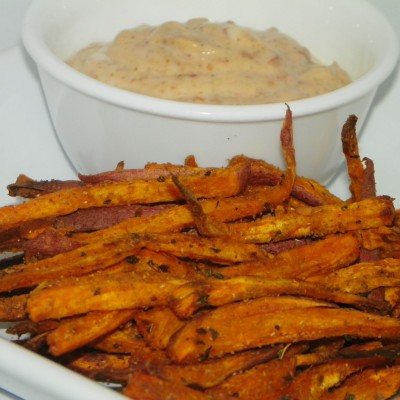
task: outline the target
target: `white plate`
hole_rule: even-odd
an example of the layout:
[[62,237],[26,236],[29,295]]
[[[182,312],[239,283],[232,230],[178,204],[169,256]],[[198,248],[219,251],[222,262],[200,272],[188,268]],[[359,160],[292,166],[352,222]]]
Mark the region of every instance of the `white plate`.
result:
[[[24,173],[36,179],[75,179],[75,172],[67,160],[55,136],[47,111],[34,66],[20,46],[18,33],[22,12],[30,0],[0,0],[0,206],[15,201],[7,196],[6,184],[14,182],[19,173]],[[19,347],[0,338],[0,400],[20,399],[7,391],[20,396],[25,400],[87,400],[117,399],[121,396]],[[372,159],[375,165],[378,194],[394,196],[396,208],[400,208],[400,164],[398,160],[398,152],[400,148],[400,67],[398,67],[379,91],[373,105],[371,114],[363,129],[360,145],[361,155]],[[400,2],[396,0],[370,0],[383,10],[393,22],[400,36]],[[348,181],[344,170],[329,187],[333,192],[343,198],[348,197]],[[2,332],[0,324],[0,337]]]

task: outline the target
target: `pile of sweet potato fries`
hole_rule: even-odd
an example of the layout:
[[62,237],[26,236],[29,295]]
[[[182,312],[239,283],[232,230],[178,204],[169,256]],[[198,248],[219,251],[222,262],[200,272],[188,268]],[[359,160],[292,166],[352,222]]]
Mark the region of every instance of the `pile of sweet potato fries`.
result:
[[149,164],[142,169],[125,169],[121,162],[115,170],[94,175],[80,175],[76,181],[36,181],[22,175],[9,188],[10,195],[25,198],[21,203],[0,208],[0,251],[11,255],[0,261],[0,320],[12,322],[9,332],[16,335],[21,345],[98,381],[115,383],[123,394],[137,400],[173,399],[274,399],[281,400],[310,399],[391,399],[400,391],[400,222],[391,197],[376,195],[373,161],[360,158],[356,134],[356,116],[349,116],[342,129],[343,152],[349,175],[350,199],[340,199],[313,180],[297,176],[291,112],[288,108],[281,132],[281,142],[286,167],[282,170],[264,161],[241,156],[234,157],[225,168],[198,167],[194,156],[188,156],[183,165]]

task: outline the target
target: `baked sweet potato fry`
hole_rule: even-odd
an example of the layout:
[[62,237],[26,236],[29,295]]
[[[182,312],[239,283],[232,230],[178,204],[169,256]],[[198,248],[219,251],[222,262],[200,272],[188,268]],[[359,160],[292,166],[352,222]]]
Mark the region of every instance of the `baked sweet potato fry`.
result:
[[312,236],[321,236],[330,234],[363,229],[375,228],[384,225],[388,225],[392,224],[394,217],[394,206],[391,198],[387,197],[377,197],[356,202],[344,205],[332,205],[312,207],[298,209],[291,213],[277,217],[266,217],[254,222],[248,222],[233,224],[230,227],[230,234],[235,238],[241,241],[256,243],[267,243],[273,241],[279,241],[291,238],[298,238]]
[[96,270],[104,269],[121,261],[130,255],[137,253],[141,249],[137,244],[137,238],[128,236],[116,240],[112,240],[91,244],[77,248],[68,252],[59,254],[53,257],[34,262],[9,267],[0,271],[0,292],[8,292],[16,289],[33,287],[43,282],[61,277],[78,276],[88,274]]
[[392,286],[396,287],[400,286],[400,260],[397,259],[388,258],[374,262],[366,262],[354,264],[345,268],[339,269],[323,277],[322,279],[318,280],[322,285],[345,292],[354,293],[367,293],[376,288],[383,287],[388,287]]
[[322,275],[351,264],[357,260],[359,256],[360,243],[356,235],[349,233],[344,234],[328,236],[322,239],[313,241],[307,245],[284,251],[266,260],[241,263],[223,268],[215,268],[209,267],[208,270],[223,277],[230,277],[246,275],[251,275],[266,276],[270,278],[300,278],[305,279],[316,274]]
[[[178,232],[184,229],[194,227],[195,223],[193,216],[189,208],[185,205],[177,205],[156,215],[140,216],[123,221],[107,229],[100,230],[89,233],[74,235],[74,238],[85,243],[95,242],[113,236],[120,236],[125,234],[138,233],[165,233]],[[204,212],[217,221],[228,222],[254,216],[263,213],[265,206],[265,202],[260,196],[261,188],[252,188],[252,191],[246,191],[241,195],[227,198],[217,199],[208,199],[200,201],[201,206]]]
[[248,261],[268,259],[270,255],[260,247],[254,244],[250,243],[239,242],[229,237],[217,237],[209,238],[193,235],[189,235],[174,233],[169,234],[157,235],[150,234],[142,235],[141,240],[142,246],[155,251],[160,251],[180,257],[222,264],[229,264]]
[[[252,172],[256,172],[257,164],[262,167],[267,167],[271,171],[273,171],[273,180],[277,184],[271,185],[263,185],[263,189],[260,196],[268,206],[275,207],[288,199],[292,192],[296,177],[296,164],[295,151],[293,143],[293,122],[291,109],[289,107],[286,111],[285,118],[281,129],[280,138],[281,146],[284,159],[286,166],[286,171],[282,174],[278,169],[272,168],[267,164],[263,164],[262,161],[247,159],[250,164],[250,182],[252,179]],[[231,166],[242,162],[247,158],[243,157],[237,157],[230,161]],[[255,180],[253,175],[253,182]],[[260,170],[258,172],[260,175]]]
[[214,357],[218,357],[228,353],[276,343],[288,343],[306,340],[314,340],[322,338],[342,336],[352,336],[360,338],[369,338],[373,337],[396,340],[400,334],[400,321],[394,318],[380,316],[356,310],[341,308],[323,307],[291,308],[285,312],[263,311],[249,301],[244,303],[236,303],[227,305],[200,315],[187,322],[185,326],[174,335],[167,349],[170,356],[176,363],[189,363]]
[[201,363],[186,365],[176,365],[172,364],[168,365],[147,365],[146,368],[150,373],[168,381],[187,385],[187,386],[205,389],[216,386],[221,383],[230,376],[234,374],[243,372],[248,369],[277,357],[279,352],[284,346],[276,346],[266,347],[262,349],[252,350],[205,361]]
[[0,297],[0,321],[9,321],[7,322],[23,320],[27,318],[26,306],[27,300],[29,296],[28,294],[23,294],[7,297]]
[[58,282],[53,281],[50,286],[40,287],[32,292],[27,304],[27,308],[30,318],[35,321],[54,318],[56,319],[86,313],[90,311],[110,311],[161,306],[168,303],[175,288],[187,282],[176,278],[170,279],[154,275],[146,279],[133,273],[122,273],[120,274],[111,274],[98,277],[94,276],[87,279],[76,278],[68,280],[64,279]]
[[[384,366],[386,361],[385,359],[378,357],[373,358],[366,358],[346,360],[340,359],[333,360],[320,365],[316,365],[298,374],[290,383],[287,388],[283,389],[281,393],[281,398],[301,399],[318,400],[323,398],[328,394],[330,389],[333,389],[346,379],[349,376],[368,367],[377,366]],[[345,399],[346,397],[341,398]]]
[[111,382],[119,384],[125,384],[127,383],[130,372],[131,361],[130,356],[126,355],[91,352],[90,353],[86,353],[78,357],[67,363],[67,367],[89,378],[102,382]]
[[[377,299],[373,299],[329,289],[323,286],[299,280],[279,279],[271,279],[266,277],[246,276],[239,276],[225,280],[202,280],[192,281],[182,285],[174,290],[171,297],[170,306],[178,316],[183,318],[188,317],[193,314],[199,309],[212,306],[220,306],[238,301],[258,298],[266,296],[276,296],[289,295],[306,296],[311,299],[348,305],[363,309],[386,309],[386,305],[383,300]],[[281,297],[282,302],[285,300]]]
[[118,355],[127,355],[130,359],[130,365],[143,364],[149,363],[159,365],[171,363],[164,351],[153,349],[147,345],[134,323],[129,323],[109,333],[89,344],[88,348],[90,352],[96,351],[97,352]]
[[280,357],[233,375],[220,384],[206,390],[206,393],[210,394],[213,400],[218,400],[233,399],[237,398],[242,399],[262,400],[269,399],[280,399],[280,395],[282,388],[289,384],[294,376],[296,368],[296,360],[295,356],[300,354],[307,349],[307,344],[294,344],[288,348],[283,357]]
[[400,386],[400,365],[378,369],[371,368],[350,377],[339,387],[329,393],[324,394],[320,399],[327,400],[357,399],[360,398],[367,400],[384,399],[395,399],[398,397]]
[[358,118],[354,115],[350,115],[343,126],[341,136],[343,153],[347,163],[347,168],[350,181],[350,193],[351,191],[353,201],[359,201],[364,198],[363,193],[363,182],[364,168],[360,157],[356,132],[356,125]]
[[47,336],[47,342],[49,346],[49,350],[51,354],[58,356],[82,347],[87,344],[112,331],[129,321],[134,317],[134,311],[130,310],[118,310],[120,311],[99,312],[95,312],[62,321],[58,327],[50,332]]
[[165,349],[167,346],[171,336],[184,325],[184,322],[177,317],[168,307],[156,307],[146,311],[138,311],[135,315],[135,323],[136,321],[138,331],[149,346],[155,349]]
[[128,322],[128,323],[113,331],[92,342],[90,346],[91,348],[107,353],[129,354],[136,350],[136,349],[145,347],[146,345],[134,322]]
[[[112,206],[127,204],[142,204],[175,201],[181,198],[180,193],[170,177],[159,180],[136,180],[120,182],[107,182],[96,185],[92,185],[58,191],[50,193],[17,205],[7,206],[0,208],[0,226],[2,230],[23,222],[55,216],[68,214],[82,208],[87,208],[99,206]],[[200,198],[214,197],[215,198],[232,196],[241,193],[246,186],[248,173],[248,167],[242,164],[234,167],[217,169],[203,175],[182,177],[184,184]]]
[[185,385],[167,381],[158,377],[142,371],[136,371],[131,374],[128,384],[127,384],[123,392],[125,395],[133,399],[148,400],[157,400],[165,398],[167,395],[170,399],[179,400],[212,400],[208,395],[203,392],[196,390]]

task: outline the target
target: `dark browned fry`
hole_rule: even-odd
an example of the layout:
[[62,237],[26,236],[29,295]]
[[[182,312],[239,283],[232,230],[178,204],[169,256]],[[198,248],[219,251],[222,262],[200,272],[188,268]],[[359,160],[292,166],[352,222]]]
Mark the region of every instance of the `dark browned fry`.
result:
[[27,317],[26,308],[26,303],[29,296],[30,295],[25,294],[19,295],[7,297],[0,297],[0,321],[16,321],[25,319]]
[[364,168],[360,157],[356,132],[356,125],[358,118],[354,115],[350,115],[343,126],[341,135],[343,152],[347,163],[347,168],[350,181],[350,190],[352,197],[352,201],[359,201],[363,199],[363,182]]
[[48,180],[36,181],[25,175],[21,174],[17,178],[16,182],[7,186],[9,196],[15,197],[19,196],[25,198],[33,198],[49,193],[60,190],[83,186],[85,184],[77,180]]

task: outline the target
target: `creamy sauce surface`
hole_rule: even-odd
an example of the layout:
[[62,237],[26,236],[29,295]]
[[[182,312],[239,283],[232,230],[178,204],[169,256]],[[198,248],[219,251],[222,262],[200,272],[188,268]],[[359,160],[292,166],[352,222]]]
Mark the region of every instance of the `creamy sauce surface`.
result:
[[263,31],[257,31],[239,26],[232,22],[214,23],[202,18],[197,18],[184,23],[168,22],[158,26],[142,26],[120,32],[111,43],[96,43],[80,51],[67,61],[73,68],[98,80],[120,88],[151,96],[186,102],[213,104],[259,104],[290,101],[315,96],[335,90],[350,83],[350,77],[336,63],[326,66],[316,62],[308,50],[292,38],[273,28]]

